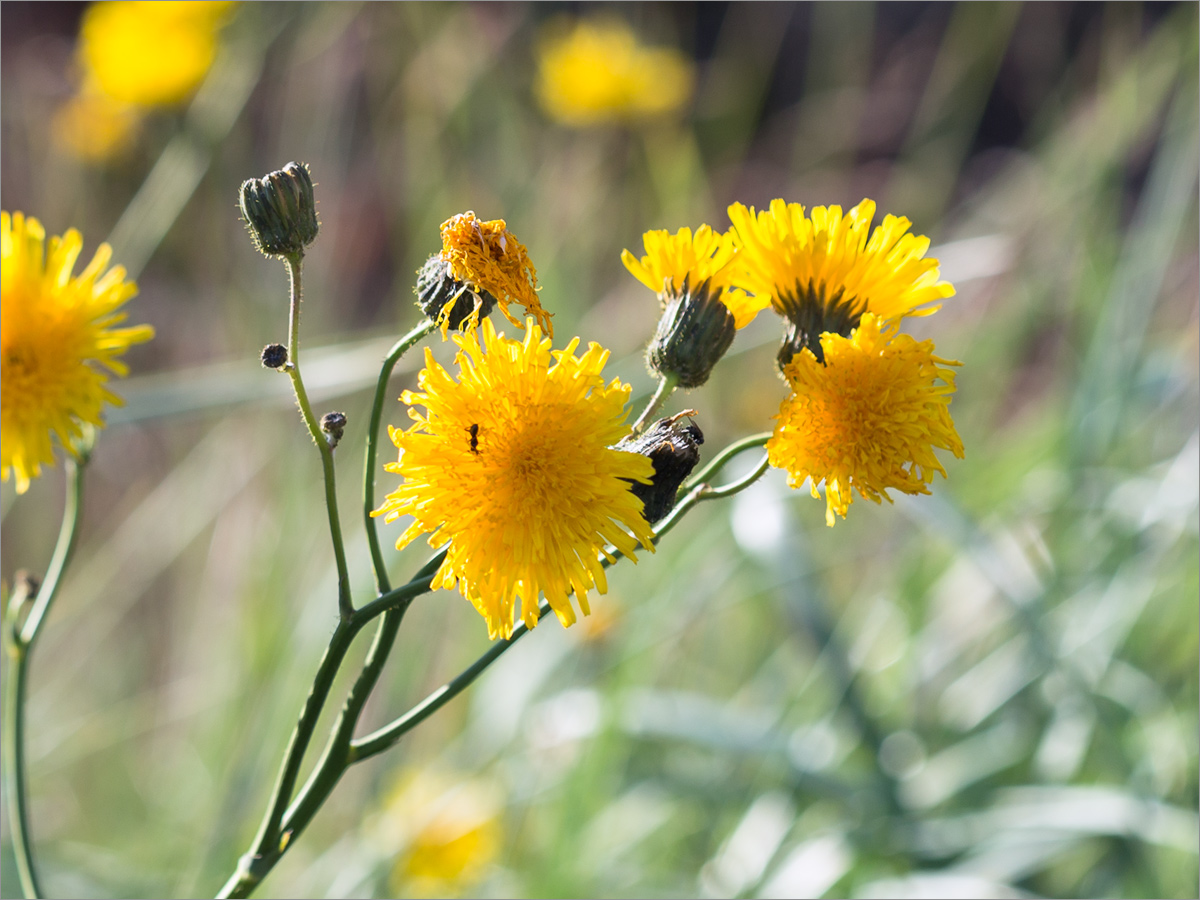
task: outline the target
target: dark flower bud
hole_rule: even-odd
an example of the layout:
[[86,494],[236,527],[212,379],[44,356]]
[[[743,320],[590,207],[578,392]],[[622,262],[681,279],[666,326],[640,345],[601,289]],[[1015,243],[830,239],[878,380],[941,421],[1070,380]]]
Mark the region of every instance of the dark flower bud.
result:
[[267,256],[282,257],[300,256],[317,235],[318,227],[312,181],[307,165],[290,161],[283,169],[269,173],[261,178],[245,180],[240,189],[240,206],[243,218],[258,249]]
[[651,484],[631,482],[631,490],[644,504],[643,516],[652,524],[662,519],[673,509],[679,488],[699,460],[699,446],[704,440],[701,430],[694,424],[681,425],[679,420],[696,415],[696,410],[687,410],[674,416],[660,419],[639,434],[626,437],[613,449],[645,455],[652,461],[655,472]]
[[730,346],[736,333],[735,318],[719,298],[720,292],[711,291],[709,280],[694,289],[689,289],[677,295],[665,294],[667,303],[647,352],[647,363],[653,373],[663,376],[674,375],[680,386],[687,388],[698,387],[706,382],[713,368]]
[[781,372],[803,348],[810,350],[818,361],[824,364],[824,353],[819,337],[825,333],[834,333],[848,338],[858,325],[866,305],[844,297],[840,288],[833,296],[827,297],[823,286],[817,291],[798,287],[795,292],[781,292],[777,302],[788,323],[788,329],[777,356],[778,364]]
[[347,417],[343,412],[333,411],[324,415],[320,421],[320,426],[323,432],[327,435],[327,439],[331,447],[336,447],[343,435],[344,429],[347,423]]
[[261,356],[261,361],[263,366],[270,369],[279,369],[285,366],[288,361],[288,353],[287,348],[280,344],[276,343],[272,343],[265,346],[262,351]]
[[450,329],[460,329],[471,315],[478,309],[478,320],[488,316],[497,303],[491,292],[474,290],[470,284],[453,278],[449,271],[449,263],[438,254],[433,254],[419,270],[416,286],[417,304],[424,314],[438,324]]

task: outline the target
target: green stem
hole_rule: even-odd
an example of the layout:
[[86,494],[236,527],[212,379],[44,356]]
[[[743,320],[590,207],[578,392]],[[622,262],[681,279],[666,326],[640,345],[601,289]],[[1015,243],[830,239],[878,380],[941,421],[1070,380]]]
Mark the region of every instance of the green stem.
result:
[[674,390],[678,384],[678,375],[669,373],[662,376],[654,394],[632,427],[632,433],[637,434],[642,431],[650,419],[660,408]]
[[391,589],[378,535],[376,518],[371,515],[375,508],[374,496],[379,434],[388,382],[396,364],[405,353],[434,329],[435,323],[431,320],[425,320],[396,342],[387,354],[378,376],[366,441],[363,489],[363,518],[376,580],[377,594],[384,595]]
[[333,449],[327,441],[313,412],[301,376],[298,359],[300,306],[302,299],[302,253],[284,258],[289,272],[291,299],[289,317],[289,336],[287,373],[291,379],[298,406],[312,438],[320,451],[324,477],[325,501],[338,574],[338,605],[340,618],[344,622],[349,621],[354,612],[343,540],[338,513]]
[[[219,897],[246,897],[274,866],[307,821],[298,823],[288,809],[306,750],[337,673],[354,638],[366,624],[388,610],[370,603],[347,619],[339,620],[289,742],[281,769],[269,802],[269,808],[250,851],[240,859],[238,868],[222,888]],[[335,729],[335,738],[344,728],[351,732],[387,655],[379,659],[380,635],[389,624],[385,621],[377,634],[367,666],[359,677]],[[332,740],[309,781],[300,792],[298,803],[311,795],[319,795],[322,803],[346,767],[345,763],[339,764]],[[439,554],[424,565],[413,579],[384,596],[393,605],[392,611],[401,613],[412,599],[428,590],[433,573],[444,555]],[[349,747],[349,734],[345,734],[339,746]],[[352,715],[347,714],[353,705]]]
[[[76,546],[81,518],[83,484],[82,469],[88,453],[85,449],[78,464],[72,457],[66,460],[67,492],[63,520],[45,580],[37,592],[34,604],[23,624],[11,621],[8,644],[11,666],[5,689],[3,750],[11,832],[20,883],[26,897],[41,897],[33,851],[33,843],[28,811],[24,745],[24,726],[29,664],[34,646]],[[18,615],[22,604],[13,604],[13,611]]]
[[685,491],[696,485],[706,482],[716,475],[732,458],[749,449],[763,446],[771,437],[771,432],[765,432],[746,437],[727,446],[699,472],[692,475],[684,489]]

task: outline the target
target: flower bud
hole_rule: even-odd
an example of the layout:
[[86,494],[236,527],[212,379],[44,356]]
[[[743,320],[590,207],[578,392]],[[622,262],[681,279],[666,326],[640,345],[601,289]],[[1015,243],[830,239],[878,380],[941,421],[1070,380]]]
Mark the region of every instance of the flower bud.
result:
[[327,439],[331,447],[336,447],[343,435],[348,420],[344,412],[332,411],[323,416],[320,421],[321,430],[327,435]]
[[686,289],[677,296],[666,292],[663,296],[667,302],[654,337],[647,351],[647,363],[652,372],[662,376],[671,375],[676,377],[680,386],[687,388],[698,387],[706,382],[713,368],[730,346],[736,333],[735,318],[719,297],[720,292],[711,290],[709,280],[692,289]]
[[272,172],[261,178],[245,180],[240,189],[240,206],[243,218],[258,249],[267,256],[282,257],[300,256],[317,235],[318,229],[312,180],[307,165],[290,161],[283,169]]
[[280,369],[286,365],[288,361],[288,353],[287,348],[280,344],[276,343],[272,343],[265,346],[262,351],[261,356],[261,361],[263,366],[270,369]]
[[643,515],[651,525],[663,518],[673,509],[679,487],[699,460],[699,446],[704,440],[701,430],[694,424],[680,425],[679,420],[696,414],[696,410],[687,410],[674,416],[660,419],[640,434],[626,437],[615,446],[617,450],[642,454],[649,458],[654,466],[654,475],[650,485],[632,481],[630,490],[644,503]]
[[779,308],[788,322],[788,328],[777,356],[778,365],[781,371],[804,349],[810,350],[818,362],[824,364],[824,354],[820,339],[822,334],[832,333],[849,338],[858,325],[865,307],[860,303],[844,299],[840,291],[828,299],[822,289],[819,294],[812,291],[792,292],[782,292],[778,300]]
[[476,291],[469,283],[455,279],[450,273],[449,264],[439,253],[430,257],[419,271],[416,287],[417,304],[424,314],[444,328],[460,329],[477,309],[478,315],[476,321],[489,315],[496,304],[496,299],[489,291]]

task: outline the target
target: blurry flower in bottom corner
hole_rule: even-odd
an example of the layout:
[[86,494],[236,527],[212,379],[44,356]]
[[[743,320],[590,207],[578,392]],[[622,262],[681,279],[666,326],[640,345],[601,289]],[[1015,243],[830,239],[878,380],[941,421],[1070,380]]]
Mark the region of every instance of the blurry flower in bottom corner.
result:
[[557,352],[535,323],[528,320],[523,341],[508,340],[486,319],[479,328],[452,338],[459,345],[457,379],[436,362],[428,349],[416,392],[406,391],[401,398],[410,408],[414,425],[405,431],[390,427],[391,440],[400,450],[399,461],[384,467],[405,479],[376,512],[389,523],[409,514],[414,520],[396,542],[399,549],[426,532],[432,547],[451,546],[432,583],[434,588],[458,588],[485,618],[490,638],[511,636],[518,614],[528,627],[536,626],[539,593],[544,595],[564,627],[576,622],[571,593],[585,616],[589,613],[588,590],[607,593],[606,576],[598,557],[609,543],[633,561],[638,544],[653,551],[653,534],[629,482],[648,482],[655,473],[650,459],[610,447],[628,433],[625,419],[630,387],[615,378],[606,385],[601,373],[610,352],[593,343],[577,357],[578,337]]
[[372,840],[383,853],[395,855],[389,878],[389,890],[392,896],[459,896],[478,882],[500,853],[502,834],[500,817],[502,805],[499,789],[492,783],[481,779],[456,779],[434,769],[411,771],[399,778],[386,797],[384,807],[374,820],[371,832]]
[[117,358],[132,345],[152,339],[154,332],[150,325],[116,328],[127,316],[118,309],[138,291],[134,283],[125,280],[125,270],[120,265],[107,270],[112,248],[102,243],[85,269],[76,277],[72,273],[84,242],[74,228],[46,243],[44,228],[38,220],[16,213],[1,213],[0,252],[2,263],[0,295],[0,469],[4,481],[15,475],[17,491],[23,493],[44,464],[53,465],[52,433],[70,451],[85,424],[103,428],[102,410],[105,403],[120,405],[122,401],[105,386],[111,374],[127,375],[127,366]]
[[919,341],[881,325],[879,318],[867,312],[849,338],[829,333],[821,335],[824,365],[806,348],[795,355],[784,370],[793,392],[781,405],[777,427],[766,447],[771,465],[787,470],[789,485],[797,488],[810,478],[812,495],[819,498],[818,485],[824,481],[827,525],[833,526],[836,513],[844,518],[856,492],[877,503],[893,488],[909,494],[927,493],[935,471],[947,475],[932,451],[938,447],[962,458],[964,449],[948,410],[954,388],[954,362],[933,355],[933,341]]
[[552,27],[542,39],[538,52],[537,96],[546,114],[568,126],[580,127],[672,114],[690,99],[694,83],[693,65],[681,52],[672,48],[647,46],[640,43],[632,29],[625,22],[613,21],[580,21],[572,28]]

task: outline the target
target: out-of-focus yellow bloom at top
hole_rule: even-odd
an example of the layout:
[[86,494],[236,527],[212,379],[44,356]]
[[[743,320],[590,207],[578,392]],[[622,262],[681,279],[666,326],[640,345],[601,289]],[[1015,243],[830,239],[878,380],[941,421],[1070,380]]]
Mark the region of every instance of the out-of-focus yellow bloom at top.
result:
[[186,100],[206,75],[216,56],[218,33],[232,2],[136,2],[132,0],[117,0],[92,4],[85,13],[81,28],[78,52],[84,71],[84,90],[100,92],[116,101],[142,107],[172,105]]
[[669,114],[683,106],[691,98],[694,82],[694,70],[690,61],[676,49],[643,46],[628,25],[619,21],[590,22],[582,21],[565,33],[551,33],[544,36],[538,51],[537,95],[546,114],[567,125],[579,127]]
[[56,111],[52,126],[54,140],[73,156],[87,162],[101,162],[122,155],[131,148],[140,129],[141,115],[136,108],[92,89],[75,95]]
[[622,250],[622,261],[631,274],[657,294],[677,296],[691,292],[707,282],[709,291],[720,298],[733,316],[737,328],[741,329],[751,322],[758,312],[769,305],[769,299],[751,296],[739,291],[733,293],[735,271],[732,264],[738,251],[732,233],[716,233],[705,223],[693,233],[689,227],[681,228],[674,236],[665,230],[648,231],[642,236],[646,254],[640,260],[627,250]]
[[0,460],[3,481],[15,474],[17,492],[23,494],[44,463],[53,465],[52,433],[70,451],[84,424],[103,427],[102,410],[105,403],[120,405],[121,400],[105,387],[110,373],[123,377],[129,369],[118,357],[134,344],[149,340],[155,333],[150,326],[116,328],[127,316],[118,309],[137,292],[136,284],[126,281],[123,267],[108,268],[112,249],[103,243],[78,277],[71,274],[82,249],[82,237],[74,228],[50,240],[47,251],[44,229],[38,220],[6,212],[0,214]]
[[387,854],[396,854],[388,888],[391,896],[432,897],[459,896],[477,882],[498,855],[501,844],[501,796],[494,785],[481,779],[457,779],[434,768],[404,774],[388,793],[384,807],[371,829],[373,841]]
[[508,305],[514,301],[523,305],[526,315],[533,316],[548,336],[553,336],[550,314],[542,308],[538,299],[536,270],[529,258],[527,250],[508,230],[503,219],[485,221],[478,218],[472,210],[452,217],[441,225],[443,248],[440,255],[448,263],[450,275],[459,281],[468,283],[475,289],[488,292],[496,299],[505,317],[516,326],[524,328],[524,324],[509,312]]

